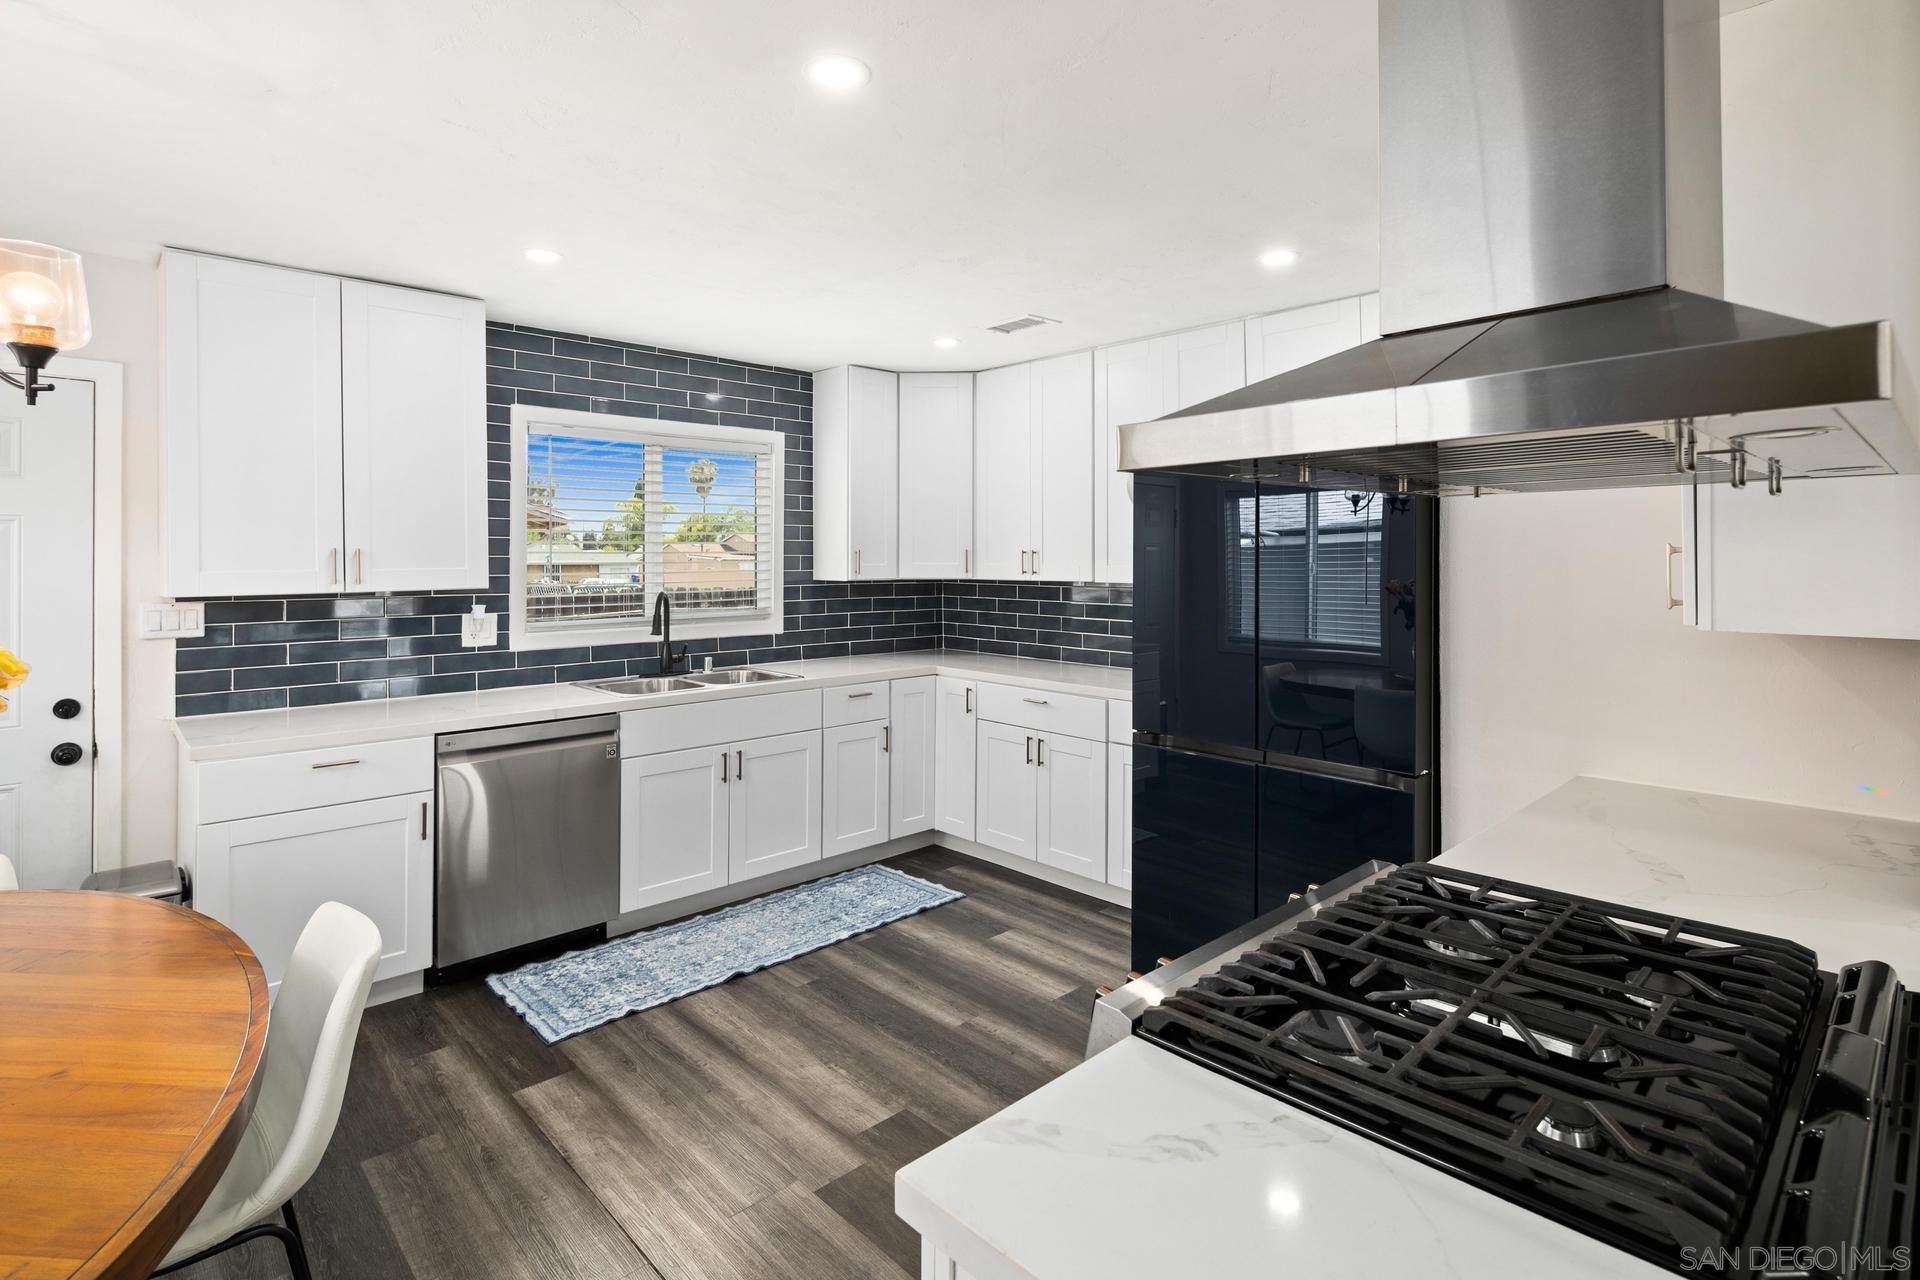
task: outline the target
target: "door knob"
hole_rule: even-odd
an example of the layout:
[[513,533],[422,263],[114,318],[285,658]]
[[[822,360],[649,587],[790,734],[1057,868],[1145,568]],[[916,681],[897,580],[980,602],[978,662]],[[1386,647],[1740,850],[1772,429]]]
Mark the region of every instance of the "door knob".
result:
[[68,720],[75,718],[80,712],[82,708],[80,701],[70,698],[62,698],[55,702],[51,709],[54,716],[59,719]]
[[70,742],[63,742],[54,747],[50,753],[50,757],[53,763],[60,766],[68,766],[76,763],[82,759],[85,753],[80,745]]

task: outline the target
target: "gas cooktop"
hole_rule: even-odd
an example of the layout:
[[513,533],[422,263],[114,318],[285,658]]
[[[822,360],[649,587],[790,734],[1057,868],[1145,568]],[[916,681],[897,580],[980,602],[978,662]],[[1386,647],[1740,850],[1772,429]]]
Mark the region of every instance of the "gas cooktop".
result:
[[1855,1249],[1859,1271],[1908,1265],[1915,1203],[1915,1104],[1920,1042],[1914,999],[1876,962],[1823,975],[1811,951],[1788,941],[1427,864],[1394,868],[1375,863],[1102,1000],[1093,1047],[1124,1029],[1663,1266],[1728,1274],[1854,1274],[1816,1249]]

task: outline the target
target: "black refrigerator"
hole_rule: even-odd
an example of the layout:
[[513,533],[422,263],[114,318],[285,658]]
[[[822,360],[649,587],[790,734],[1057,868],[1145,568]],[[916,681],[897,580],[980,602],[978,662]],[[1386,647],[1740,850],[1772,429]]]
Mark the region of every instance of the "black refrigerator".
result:
[[1368,859],[1400,863],[1432,856],[1438,835],[1437,505],[1431,497],[1298,488],[1256,480],[1142,473],[1135,480],[1132,968],[1141,971],[1193,949]]

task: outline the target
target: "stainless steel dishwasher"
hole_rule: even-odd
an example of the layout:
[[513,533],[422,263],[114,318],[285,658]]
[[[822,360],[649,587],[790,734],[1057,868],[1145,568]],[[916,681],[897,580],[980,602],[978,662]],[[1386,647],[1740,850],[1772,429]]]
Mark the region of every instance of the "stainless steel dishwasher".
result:
[[437,844],[434,967],[439,969],[604,924],[618,914],[619,834],[618,716],[607,715],[444,735],[437,738],[439,827]]

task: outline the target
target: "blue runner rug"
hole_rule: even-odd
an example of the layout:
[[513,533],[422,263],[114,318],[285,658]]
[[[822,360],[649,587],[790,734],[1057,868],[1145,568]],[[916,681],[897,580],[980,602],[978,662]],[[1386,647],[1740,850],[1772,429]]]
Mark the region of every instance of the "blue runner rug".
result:
[[876,863],[690,919],[614,939],[598,946],[489,977],[486,982],[549,1044],[637,1011],[651,1008],[961,898],[965,895]]

